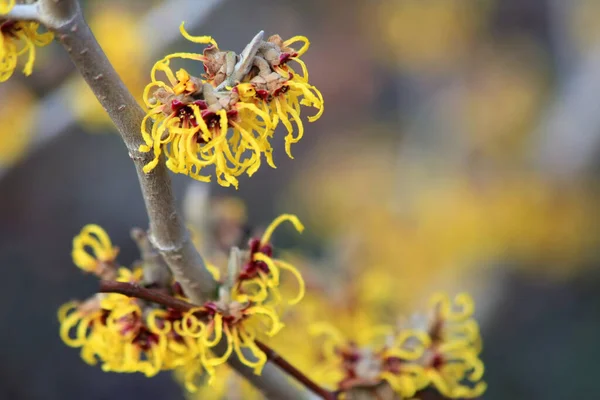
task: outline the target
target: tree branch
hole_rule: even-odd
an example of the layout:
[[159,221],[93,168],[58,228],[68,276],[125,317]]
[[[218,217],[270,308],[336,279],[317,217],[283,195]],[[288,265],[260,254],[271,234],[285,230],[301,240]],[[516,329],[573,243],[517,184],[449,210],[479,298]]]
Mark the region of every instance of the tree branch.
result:
[[39,16],[38,9],[36,4],[16,4],[10,11],[10,12],[1,16],[2,20],[3,19],[22,21],[39,21]]
[[[125,143],[135,165],[149,219],[150,233],[149,237],[153,245],[163,256],[175,278],[181,285],[188,298],[196,304],[202,304],[205,299],[213,297],[216,291],[216,284],[205,267],[204,261],[190,240],[190,235],[182,222],[176,209],[170,178],[164,164],[159,164],[152,173],[146,174],[141,169],[153,157],[151,153],[141,153],[137,150],[142,142],[140,129],[142,120],[145,114],[117,74],[97,42],[84,19],[77,2],[73,0],[39,0],[40,20],[54,22],[49,27],[56,35],[57,40],[65,47],[75,65],[115,124]],[[59,3],[61,13],[56,16],[52,15]],[[73,14],[67,17],[64,13],[68,10]]]
[[[202,304],[204,299],[213,297],[216,293],[216,284],[205,267],[204,261],[191,242],[190,237],[176,210],[170,178],[164,164],[159,164],[150,174],[145,174],[141,168],[152,159],[151,153],[140,153],[138,150],[142,140],[140,129],[144,113],[124,84],[110,63],[94,37],[83,17],[77,0],[39,0],[40,21],[56,34],[57,39],[66,49],[75,65],[113,121],[123,139],[135,165],[149,219],[150,231],[149,237],[153,245],[163,256],[175,278],[181,285],[186,295],[194,304]],[[241,363],[237,357],[229,357],[228,364],[268,397],[274,399],[305,399],[305,392],[290,384],[281,371],[271,363],[267,363],[260,376],[254,375],[251,369]],[[219,344],[215,350],[222,351]]]
[[[253,371],[243,366],[237,358],[230,356],[229,364],[261,390],[271,399],[288,399],[303,398],[299,392],[287,384],[281,373],[283,371],[319,397],[325,400],[335,400],[337,396],[319,385],[304,374],[267,345],[255,339],[256,345],[266,354],[268,361],[264,368],[261,376],[255,375]],[[118,293],[156,303],[183,312],[189,311],[194,305],[164,294],[156,290],[144,288],[138,285],[128,283],[112,281],[100,281],[100,293]],[[214,350],[217,355],[224,355],[226,343],[222,341]],[[275,366],[279,367],[279,370]]]
[[80,15],[79,4],[77,0],[38,0],[36,4],[39,11],[39,21],[45,25],[49,29],[57,29],[66,24],[73,19]]
[[314,393],[325,400],[334,400],[338,397],[334,393],[325,389],[312,380],[277,353],[267,345],[255,339],[255,343],[266,355],[268,360],[272,362]]
[[123,282],[104,280],[100,280],[100,293],[117,293],[125,295],[125,296],[137,298],[165,306],[166,307],[183,312],[188,311],[195,306],[187,302],[168,295],[159,290],[145,288],[139,285]]

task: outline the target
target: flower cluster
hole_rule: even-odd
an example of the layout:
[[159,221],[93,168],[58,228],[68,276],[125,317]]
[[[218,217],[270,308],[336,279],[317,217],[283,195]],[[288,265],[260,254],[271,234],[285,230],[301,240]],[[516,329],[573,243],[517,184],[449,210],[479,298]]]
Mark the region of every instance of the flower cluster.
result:
[[[300,116],[301,106],[311,106],[318,109],[318,113],[308,120],[312,122],[319,118],[323,111],[323,100],[319,91],[308,83],[308,74],[306,66],[300,58],[308,49],[309,43],[305,37],[295,37],[285,41],[276,35],[258,43],[256,54],[244,55],[251,58],[246,60],[232,52],[220,50],[214,40],[209,36],[193,37],[185,31],[182,23],[181,30],[184,37],[190,41],[209,45],[202,54],[190,53],[176,53],[166,56],[155,64],[151,72],[151,81],[144,90],[143,98],[148,110],[141,128],[144,144],[139,147],[142,152],[153,152],[154,158],[143,168],[147,174],[154,169],[164,153],[167,167],[174,172],[184,174],[201,181],[210,181],[211,176],[202,169],[214,165],[217,182],[223,186],[238,186],[238,177],[244,173],[251,176],[259,169],[263,153],[268,164],[275,169],[270,141],[280,122],[288,131],[286,138],[286,151],[291,158],[291,144],[298,142],[303,135],[304,128]],[[202,62],[205,72],[202,77],[194,77],[184,69],[173,71],[170,61],[180,58]],[[305,43],[298,52],[288,46],[298,41]],[[302,73],[298,73],[288,64],[295,60],[300,66]],[[295,136],[292,121],[297,125],[297,132]],[[156,75],[160,72],[166,77],[161,79]]]
[[[105,295],[97,295],[86,302],[80,303],[72,301],[65,304],[59,309],[60,335],[65,344],[72,347],[81,348],[81,358],[90,365],[95,365],[100,361],[103,370],[109,372],[140,372],[149,377],[156,375],[160,370],[173,368],[190,356],[191,347],[187,346],[183,337],[169,341],[167,336],[163,334],[157,322],[157,316],[168,318],[157,310],[148,311],[137,299],[112,293]],[[143,271],[140,267],[132,271],[120,267],[116,281],[139,284],[142,280]],[[181,315],[169,316],[169,319],[181,318]]]
[[[275,228],[283,221],[290,220],[299,231],[303,227],[296,216],[283,214],[270,225],[261,239],[253,239],[248,252],[233,251],[229,261],[228,274],[221,282],[218,298],[184,311],[155,305],[117,293],[98,294],[84,302],[68,302],[59,309],[60,335],[67,345],[81,349],[81,358],[90,365],[100,363],[104,371],[121,372],[139,372],[151,377],[163,370],[177,370],[189,392],[196,390],[198,381],[204,379],[213,382],[217,366],[225,363],[232,354],[259,375],[268,357],[255,345],[255,339],[262,336],[270,337],[278,333],[283,326],[278,313],[282,298],[278,290],[280,268],[290,271],[297,277],[301,289],[300,294],[291,303],[299,301],[303,294],[304,282],[296,269],[284,261],[272,258],[273,251],[270,239]],[[118,249],[114,248],[106,232],[96,225],[87,225],[74,240],[72,256],[77,266],[104,279],[155,287],[144,279],[144,264],[131,270],[115,267]],[[176,281],[160,290],[180,299],[187,300]],[[218,267],[209,268],[216,280],[221,279]]]
[[[26,62],[22,72],[28,77],[32,72],[33,66],[35,59],[35,47],[48,45],[53,39],[54,35],[50,32],[38,33],[39,24],[37,22],[25,21],[16,21],[0,17],[0,82],[4,82],[10,78],[16,68],[19,55],[28,54]],[[9,12],[14,5],[15,1],[5,1],[0,4],[0,14],[5,14]]]
[[478,326],[472,317],[474,308],[472,299],[467,294],[458,294],[452,302],[447,295],[440,293],[432,296],[433,316],[426,326],[376,326],[356,332],[352,340],[348,340],[336,329],[328,323],[319,323],[311,325],[311,334],[325,337],[320,356],[322,360],[317,375],[324,384],[335,385],[340,392],[349,392],[356,388],[377,390],[384,382],[402,398],[411,398],[420,390],[432,386],[446,398],[474,398],[479,396],[486,390],[486,384],[481,381],[484,368],[479,356],[481,345]]

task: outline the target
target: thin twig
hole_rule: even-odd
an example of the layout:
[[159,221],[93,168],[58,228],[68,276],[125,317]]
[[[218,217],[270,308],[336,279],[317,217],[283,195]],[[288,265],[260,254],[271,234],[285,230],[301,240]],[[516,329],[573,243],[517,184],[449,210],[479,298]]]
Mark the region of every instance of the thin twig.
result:
[[125,282],[110,281],[106,280],[101,280],[99,293],[119,293],[127,296],[136,298],[163,305],[178,311],[185,312],[196,306],[168,295],[159,290],[145,288],[139,285]]
[[16,4],[10,11],[10,12],[1,16],[2,20],[3,19],[22,21],[38,21],[39,17],[37,5],[35,4]]
[[38,7],[39,21],[45,25],[49,29],[57,29],[69,23],[73,19],[80,15],[80,10],[78,0],[39,0],[34,4]]
[[[141,170],[154,156],[150,153],[141,153],[137,150],[143,142],[140,131],[141,123],[145,114],[124,84],[106,57],[86,23],[76,0],[60,0],[61,3],[71,3],[75,4],[74,13],[64,24],[51,27],[59,41],[66,49],[75,65],[115,124],[125,143],[135,165],[149,219],[151,242],[164,258],[176,279],[181,285],[186,295],[195,303],[200,304],[207,298],[214,296],[217,285],[205,267],[204,261],[190,240],[190,236],[177,211],[172,191],[171,181],[164,164],[160,164],[148,175]],[[44,2],[55,4],[55,0],[40,0],[40,10],[52,10],[51,6],[43,7]],[[59,20],[50,16],[41,15],[41,19]]]
[[[189,303],[164,294],[156,290],[144,288],[138,285],[124,282],[106,281],[100,281],[100,292],[105,293],[114,292],[156,303],[183,312],[189,311],[195,306]],[[337,398],[336,394],[322,387],[312,380],[277,353],[267,345],[255,339],[256,346],[267,355],[268,361],[276,365],[288,375],[296,380],[316,395],[325,400],[334,400]],[[284,398],[292,398],[287,396]]]
[[257,347],[266,354],[268,360],[272,362],[278,366],[288,374],[321,398],[327,400],[333,400],[337,399],[336,394],[322,387],[307,376],[295,367],[280,355],[267,345],[258,340],[254,340]]

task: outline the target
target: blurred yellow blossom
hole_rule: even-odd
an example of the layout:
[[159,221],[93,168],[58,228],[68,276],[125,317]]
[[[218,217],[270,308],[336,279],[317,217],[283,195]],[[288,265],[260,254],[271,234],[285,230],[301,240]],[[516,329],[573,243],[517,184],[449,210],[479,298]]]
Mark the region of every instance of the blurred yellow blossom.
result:
[[[384,381],[402,398],[410,398],[431,384],[444,396],[450,398],[476,398],[486,390],[486,384],[481,381],[483,374],[483,364],[479,358],[481,343],[478,325],[471,317],[474,309],[473,300],[464,292],[451,299],[445,293],[438,293],[431,297],[432,310],[429,318],[423,319],[416,315],[407,322],[391,325],[379,325],[365,314],[355,314],[350,325],[341,330],[335,327],[337,320],[331,323],[310,323],[311,334],[323,337],[316,365],[311,372],[317,381],[343,393],[348,393],[358,388],[362,390],[377,390]],[[335,315],[341,315],[339,309]]]
[[373,49],[377,52],[388,62],[412,73],[437,72],[451,67],[464,58],[473,47],[486,17],[490,1],[472,2],[460,2],[440,0],[429,0],[427,1],[376,1],[374,5],[369,3],[364,12],[371,17],[363,19],[368,23],[366,28],[374,39]]
[[0,1],[0,14],[5,14],[9,12],[14,6],[16,2],[16,0],[4,0]]
[[[344,137],[343,142],[327,142],[326,148],[313,152],[314,156],[302,169],[292,195],[322,242],[341,243],[345,253],[343,265],[333,271],[337,280],[351,281],[350,289],[355,300],[371,305],[373,312],[383,316],[408,310],[434,288],[447,289],[464,288],[483,276],[491,262],[504,259],[511,260],[516,267],[538,268],[539,273],[557,277],[578,271],[594,256],[598,241],[598,226],[591,217],[599,194],[594,186],[573,183],[565,190],[521,168],[511,172],[491,171],[482,179],[457,170],[440,171],[434,180],[419,163],[404,169],[402,176],[388,166],[394,165],[397,156],[387,143],[356,141]],[[352,216],[352,224],[347,224],[348,216]]]
[[430,300],[433,309],[431,324],[428,328],[432,343],[423,358],[426,368],[426,375],[431,383],[443,395],[450,398],[475,398],[481,396],[487,388],[486,383],[481,380],[484,372],[484,366],[479,357],[481,350],[481,341],[478,324],[473,318],[474,306],[473,301],[470,296],[465,293],[458,294],[454,299],[450,299],[446,293],[435,293]]
[[[16,82],[11,82],[4,84],[0,90],[5,101],[0,109],[0,119],[2,123],[0,130],[0,167],[8,167],[20,159],[27,149],[31,141],[35,124],[35,117],[37,110],[34,96],[27,88]],[[23,110],[27,110],[28,116],[23,117]]]
[[453,92],[445,100],[459,124],[458,134],[468,136],[464,138],[466,150],[489,163],[495,161],[509,163],[520,157],[527,142],[529,134],[534,131],[545,99],[547,81],[545,67],[547,61],[543,58],[541,45],[518,36],[486,48],[476,53],[473,71],[457,92]]
[[320,382],[335,386],[337,390],[348,391],[356,387],[375,387],[385,380],[402,398],[409,398],[415,395],[416,391],[424,388],[428,383],[424,376],[424,367],[411,362],[421,358],[425,349],[429,343],[429,339],[426,333],[408,330],[396,334],[391,326],[363,326],[359,332],[353,332],[354,338],[349,340],[344,335],[328,323],[314,323],[309,328],[312,335],[323,335],[325,339],[322,346],[322,353],[323,361],[317,366],[319,370]]
[[[188,400],[207,400],[218,399],[241,400],[263,400],[264,396],[261,392],[250,384],[249,381],[243,378],[234,371],[231,367],[225,365],[215,371],[214,383],[210,385],[206,385],[206,376],[200,376],[194,384],[197,388],[193,391],[188,391],[185,395]],[[182,383],[184,380],[184,374],[182,370],[175,370],[176,379]]]

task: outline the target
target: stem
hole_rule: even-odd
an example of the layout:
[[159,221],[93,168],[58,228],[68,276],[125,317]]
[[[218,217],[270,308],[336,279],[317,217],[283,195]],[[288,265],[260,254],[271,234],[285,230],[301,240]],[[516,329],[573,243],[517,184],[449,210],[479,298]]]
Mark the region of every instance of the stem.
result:
[[[75,65],[115,124],[125,143],[135,165],[149,219],[149,239],[153,245],[163,256],[175,278],[181,285],[187,297],[197,304],[202,304],[205,299],[213,297],[216,291],[216,283],[206,269],[204,261],[190,240],[190,235],[182,222],[176,209],[171,183],[166,167],[161,163],[149,174],[144,173],[141,168],[153,158],[152,153],[141,153],[137,150],[142,142],[141,131],[141,122],[145,114],[114,69],[97,42],[84,19],[76,0],[39,0],[40,20],[63,21],[57,25],[50,26],[57,38],[66,49]],[[49,13],[55,10],[55,6],[61,9],[61,14],[56,17]],[[68,19],[62,13],[69,9],[72,13]]]
[[255,339],[255,344],[267,355],[267,359],[272,362],[315,394],[326,400],[334,400],[338,398],[334,393],[325,389],[312,380],[277,353],[267,345]]
[[9,13],[0,16],[2,19],[22,21],[39,21],[39,16],[38,9],[36,4],[16,4],[10,11]]
[[[277,353],[267,345],[255,339],[255,344],[266,354],[268,361],[263,370],[262,376],[256,376],[252,371],[247,368],[243,368],[243,372],[236,368],[236,370],[251,381],[261,378],[278,386],[282,386],[282,382],[275,379],[282,379],[282,377],[277,378],[276,374],[281,375],[281,371],[293,378],[316,395],[325,400],[335,400],[337,397],[334,393],[325,389],[312,380]],[[156,290],[144,288],[138,285],[123,282],[107,281],[100,281],[100,292],[107,293],[114,292],[156,303],[183,312],[189,311],[194,305],[163,294]],[[265,392],[269,398],[278,399],[292,399],[296,398],[289,388],[285,388],[281,390],[275,390],[269,385],[254,385]],[[236,357],[227,362],[235,368],[236,363],[242,365]],[[218,353],[225,352],[218,345],[215,352]],[[277,370],[272,364],[276,365],[281,370]],[[221,344],[225,344],[222,340]]]
[[163,305],[166,307],[174,309],[183,312],[188,311],[195,306],[187,302],[168,295],[159,290],[153,289],[148,289],[138,285],[124,282],[101,280],[99,293],[119,293],[130,297],[139,298],[151,302]]
[[39,11],[39,21],[45,25],[49,29],[56,29],[66,24],[80,13],[79,8],[79,4],[77,0],[38,0],[36,4]]

